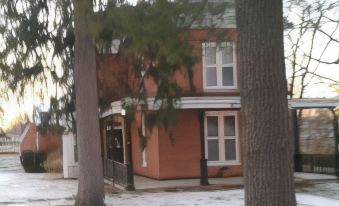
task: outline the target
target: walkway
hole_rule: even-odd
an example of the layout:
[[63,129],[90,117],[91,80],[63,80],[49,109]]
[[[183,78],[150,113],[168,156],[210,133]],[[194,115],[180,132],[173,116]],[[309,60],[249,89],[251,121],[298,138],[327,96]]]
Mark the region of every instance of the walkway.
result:
[[[144,177],[135,175],[134,177],[135,187],[138,190],[160,189],[164,189],[183,188],[196,188],[200,187],[200,179],[187,179],[165,180],[157,180]],[[238,188],[242,186],[243,184],[243,177],[229,177],[227,178],[209,178],[209,182],[211,187],[215,186],[220,187],[226,188],[224,187],[231,188]]]

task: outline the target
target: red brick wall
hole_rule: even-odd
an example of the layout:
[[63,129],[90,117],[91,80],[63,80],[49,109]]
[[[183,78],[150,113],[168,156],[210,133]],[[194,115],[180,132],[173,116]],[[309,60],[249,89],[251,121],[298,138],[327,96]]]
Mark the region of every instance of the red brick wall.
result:
[[101,119],[100,124],[101,143],[102,153],[104,159],[107,159],[107,143],[106,128],[108,124],[108,121],[110,121],[111,117],[112,116]]
[[[189,178],[196,177],[200,177],[200,128],[199,118],[197,110],[181,110],[177,118],[177,123],[174,129],[174,134],[175,144],[171,145],[170,141],[167,134],[163,129],[159,129],[160,153],[160,179]],[[208,166],[208,173],[210,177],[235,176],[242,176],[242,167],[239,165],[233,165],[229,166]]]
[[[138,87],[138,81],[135,77],[131,59],[122,59],[122,57],[111,55],[106,55],[98,58],[97,69],[97,73],[99,93],[100,100],[108,104],[110,102],[119,100],[127,95],[137,91]],[[195,88],[195,94],[190,89],[188,76],[181,70],[176,72],[173,77],[173,80],[184,89],[184,96],[223,96],[227,95],[230,96],[239,95],[239,90],[232,90],[213,92],[203,92],[202,67],[202,42],[209,41],[217,41],[217,37],[220,42],[220,38],[231,41],[236,41],[236,29],[224,29],[216,30],[213,36],[211,35],[211,31],[206,29],[196,29],[185,32],[182,36],[186,36],[193,48],[193,51],[196,55],[198,61],[197,62],[193,69],[194,72],[193,77],[193,84]],[[156,94],[157,90],[156,86],[152,78],[148,78],[145,82],[148,96],[153,96]]]
[[62,136],[58,134],[48,132],[47,134],[39,134],[39,149],[40,151],[44,151],[48,153],[56,150],[60,148],[61,148],[62,142]]
[[[61,135],[59,135],[51,133],[43,134],[43,135],[39,133],[38,137],[39,139],[39,151],[44,151],[48,153],[57,149],[61,147],[62,141]],[[36,136],[37,134],[36,129],[36,125],[33,123],[29,123],[29,128],[27,132],[20,145],[20,149],[21,151],[28,150],[36,151]]]
[[29,128],[26,134],[23,138],[22,142],[20,144],[20,149],[21,151],[28,150],[35,150],[36,140],[36,128],[35,124],[31,123],[28,124]]
[[132,146],[132,150],[133,168],[135,173],[140,175],[149,177],[157,179],[161,178],[160,177],[159,162],[160,164],[159,155],[159,141],[158,128],[154,127],[152,131],[148,131],[149,137],[147,144],[146,150],[147,162],[147,167],[143,167],[142,164],[142,159],[139,134],[138,132],[138,128],[141,128],[141,114],[137,112],[135,120],[132,124],[131,127]]
[[186,110],[180,112],[177,117],[177,123],[174,128],[173,133],[173,137],[175,142],[173,146],[165,130],[163,129],[159,129],[159,135],[160,165],[160,179],[187,178],[194,177],[198,177],[200,174],[200,131],[198,113],[197,111],[190,110]]
[[[141,126],[140,118],[140,114],[138,114],[136,120],[132,125],[132,132],[133,162],[134,172],[137,174],[157,179],[195,178],[200,177],[200,127],[198,114],[198,110],[181,110],[177,117],[177,123],[174,128],[173,132],[174,144],[172,144],[167,134],[163,128],[154,127],[153,131],[147,145],[147,167],[141,167],[141,155],[138,131],[137,126]],[[242,169],[241,165],[235,165],[231,166],[208,166],[208,173],[210,177],[233,176],[242,176]]]

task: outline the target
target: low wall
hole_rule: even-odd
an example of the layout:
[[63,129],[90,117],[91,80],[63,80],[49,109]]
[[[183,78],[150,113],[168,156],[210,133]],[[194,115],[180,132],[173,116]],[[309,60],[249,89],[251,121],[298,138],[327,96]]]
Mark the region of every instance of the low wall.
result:
[[75,154],[75,144],[76,146],[75,137],[73,136],[74,135],[70,133],[68,134],[64,134],[62,138],[63,138],[63,170],[64,178],[78,178],[78,165]]

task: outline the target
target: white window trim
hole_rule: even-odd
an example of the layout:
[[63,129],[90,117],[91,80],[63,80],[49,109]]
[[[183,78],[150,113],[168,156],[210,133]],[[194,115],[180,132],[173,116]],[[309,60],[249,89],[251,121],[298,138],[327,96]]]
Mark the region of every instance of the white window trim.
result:
[[[147,146],[142,150],[141,155],[141,166],[143,167],[147,167],[147,156],[146,152]],[[141,125],[142,135],[145,136],[146,136],[145,118],[145,116],[142,112],[141,121]]]
[[[207,163],[208,166],[218,166],[237,165],[241,165],[240,156],[239,134],[239,130],[238,113],[237,111],[206,111],[205,114],[204,122],[205,148],[205,157],[208,161],[208,143],[207,126],[207,117],[210,116],[217,116],[218,118],[218,137],[215,138],[219,140],[219,158],[221,157],[225,158],[225,151],[224,142],[223,144],[224,139],[229,139],[226,137],[219,138],[223,133],[224,135],[223,129],[224,131],[223,124],[222,126],[224,116],[234,116],[235,118],[235,131],[236,153],[236,160],[229,160],[209,161]],[[229,138],[230,139],[235,139],[233,138]]]
[[[237,73],[237,69],[236,64],[237,66],[236,57],[236,46],[235,42],[232,42],[233,46],[233,64],[222,64],[222,54],[220,50],[219,51],[220,45],[227,42],[215,43],[217,42],[205,42],[203,43],[202,44],[202,53],[203,79],[203,87],[204,91],[219,90],[223,90],[221,91],[228,90],[237,90],[238,88]],[[234,85],[232,86],[222,86],[222,67],[225,66],[233,66],[233,81]],[[205,63],[205,49],[207,45],[216,47],[216,64],[214,65],[210,65],[206,66]],[[217,71],[217,86],[207,86],[206,83],[206,68],[208,67],[212,67],[215,66]]]

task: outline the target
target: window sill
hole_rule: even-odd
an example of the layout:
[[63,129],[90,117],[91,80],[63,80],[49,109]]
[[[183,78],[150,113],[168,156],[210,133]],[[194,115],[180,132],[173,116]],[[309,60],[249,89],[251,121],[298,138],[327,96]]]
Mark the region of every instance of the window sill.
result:
[[238,161],[208,161],[207,164],[207,166],[235,166],[240,165],[242,164]]
[[238,92],[241,91],[237,88],[231,88],[227,89],[221,88],[204,88],[204,92],[221,92],[219,93],[224,92]]

